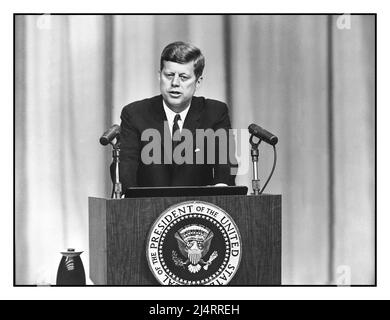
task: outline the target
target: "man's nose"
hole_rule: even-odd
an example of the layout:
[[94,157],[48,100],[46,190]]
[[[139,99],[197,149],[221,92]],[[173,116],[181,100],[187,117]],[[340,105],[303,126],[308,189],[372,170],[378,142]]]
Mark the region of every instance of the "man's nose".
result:
[[172,80],[172,86],[176,87],[180,85],[180,79],[178,74],[175,74],[174,78]]

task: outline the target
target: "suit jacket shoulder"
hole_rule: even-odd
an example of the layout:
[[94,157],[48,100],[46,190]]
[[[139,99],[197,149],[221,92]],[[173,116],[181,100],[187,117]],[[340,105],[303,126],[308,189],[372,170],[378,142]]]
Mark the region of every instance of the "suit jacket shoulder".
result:
[[162,99],[161,95],[158,95],[153,97],[140,100],[130,103],[124,107],[123,107],[122,111],[122,115],[125,114],[130,114],[128,115],[136,114],[140,114],[151,111],[150,109],[153,105],[160,104],[162,103]]
[[[158,95],[153,97],[140,100],[132,102],[127,105],[122,109],[122,113],[131,114],[137,114],[154,111],[154,107],[157,106],[162,105],[162,95]],[[199,109],[199,111],[204,112],[211,113],[215,115],[229,111],[227,105],[223,102],[217,100],[211,99],[207,99],[201,95],[200,97],[194,96],[192,100],[191,108],[192,107]]]
[[203,106],[206,110],[215,111],[223,111],[227,109],[227,107],[226,103],[216,100],[203,97],[203,96],[198,97],[194,96],[193,99],[193,104],[199,104]]
[[228,107],[227,106],[226,103],[222,102],[218,100],[210,99],[204,99],[205,101],[206,106],[208,107],[220,109],[224,109]]
[[194,112],[202,115],[202,119],[206,119],[214,121],[228,117],[228,108],[226,103],[217,100],[211,99],[207,99],[203,97],[193,97],[191,108],[195,108]]

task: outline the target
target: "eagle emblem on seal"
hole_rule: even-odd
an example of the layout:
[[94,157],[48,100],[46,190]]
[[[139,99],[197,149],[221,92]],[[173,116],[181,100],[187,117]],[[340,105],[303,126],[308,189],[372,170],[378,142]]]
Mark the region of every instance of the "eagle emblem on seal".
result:
[[184,227],[177,231],[174,236],[177,241],[180,253],[185,257],[185,261],[180,258],[175,250],[172,251],[172,260],[176,266],[185,267],[187,266],[188,270],[192,273],[197,273],[203,267],[206,271],[218,254],[217,250],[212,253],[207,261],[202,260],[209,251],[212,240],[214,236],[213,232],[208,228],[202,225],[196,224],[192,224]]

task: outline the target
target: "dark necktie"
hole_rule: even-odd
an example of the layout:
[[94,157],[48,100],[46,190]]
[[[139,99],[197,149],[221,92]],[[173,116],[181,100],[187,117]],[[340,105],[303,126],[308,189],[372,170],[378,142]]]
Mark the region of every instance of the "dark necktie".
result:
[[[175,116],[173,125],[172,130],[172,155],[173,157],[174,150],[179,143],[180,143],[180,139],[178,140],[173,140],[173,137],[176,135],[174,134],[179,135],[180,132],[180,127],[179,129],[178,121],[181,120],[180,114],[176,114]],[[172,163],[175,163],[174,159],[172,157]],[[178,131],[179,133],[177,133]]]

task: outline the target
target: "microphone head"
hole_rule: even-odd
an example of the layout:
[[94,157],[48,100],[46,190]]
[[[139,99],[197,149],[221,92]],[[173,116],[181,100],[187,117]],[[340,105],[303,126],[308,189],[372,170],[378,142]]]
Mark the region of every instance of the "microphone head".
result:
[[108,144],[109,144],[109,139],[108,141],[107,137],[103,136],[99,139],[100,144],[102,144],[104,146]]
[[116,137],[120,134],[120,126],[116,124],[114,124],[100,137],[99,142],[104,146],[108,144]]
[[261,128],[255,124],[252,124],[248,126],[248,129],[251,134],[257,134],[258,130],[256,129]]
[[251,134],[266,142],[271,145],[273,145],[277,144],[278,140],[278,138],[274,135],[261,127],[255,124],[252,124],[248,126],[248,129],[250,133]]
[[278,138],[277,137],[273,135],[269,140],[269,143],[272,145],[276,145],[278,141]]

